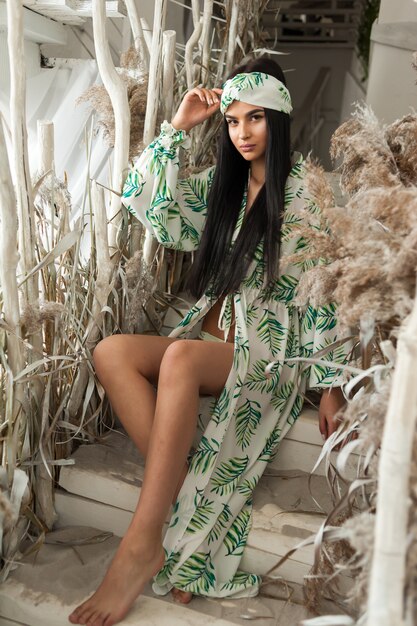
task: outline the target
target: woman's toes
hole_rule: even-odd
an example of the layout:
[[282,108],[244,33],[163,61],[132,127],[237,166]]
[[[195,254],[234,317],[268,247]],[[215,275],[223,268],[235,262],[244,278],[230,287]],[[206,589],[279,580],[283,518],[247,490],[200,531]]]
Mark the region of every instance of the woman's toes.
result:
[[186,604],[190,602],[192,598],[192,593],[175,588],[172,588],[172,593],[174,601],[184,604]]

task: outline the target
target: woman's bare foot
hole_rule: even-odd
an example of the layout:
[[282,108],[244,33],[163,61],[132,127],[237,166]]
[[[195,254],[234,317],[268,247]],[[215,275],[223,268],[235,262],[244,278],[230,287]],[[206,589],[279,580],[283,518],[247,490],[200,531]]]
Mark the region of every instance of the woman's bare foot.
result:
[[175,601],[184,604],[188,604],[191,600],[193,596],[194,595],[190,592],[185,591],[178,589],[174,587],[171,591],[172,596],[174,600]]
[[149,546],[149,542],[142,542],[139,546],[134,544],[129,532],[122,541],[106,575],[100,586],[93,596],[76,608],[69,617],[69,621],[74,624],[80,624],[92,626],[112,626],[124,618],[148,581],[162,568],[165,561],[165,554],[161,543],[155,547]]

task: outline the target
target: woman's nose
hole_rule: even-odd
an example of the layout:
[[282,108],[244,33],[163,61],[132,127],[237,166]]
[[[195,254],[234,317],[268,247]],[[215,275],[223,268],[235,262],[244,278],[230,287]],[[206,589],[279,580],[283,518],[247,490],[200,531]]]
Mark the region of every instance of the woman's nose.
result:
[[239,136],[242,140],[243,139],[247,137],[249,133],[248,129],[246,125],[242,125],[239,130]]

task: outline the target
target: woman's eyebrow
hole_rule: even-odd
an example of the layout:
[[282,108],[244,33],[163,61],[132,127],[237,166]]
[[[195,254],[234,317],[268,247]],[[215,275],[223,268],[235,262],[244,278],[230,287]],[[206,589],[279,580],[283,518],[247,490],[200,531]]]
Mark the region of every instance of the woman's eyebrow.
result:
[[[264,109],[259,108],[248,111],[245,115],[247,118],[257,112],[264,112]],[[225,116],[228,119],[235,120],[238,119],[226,113]]]

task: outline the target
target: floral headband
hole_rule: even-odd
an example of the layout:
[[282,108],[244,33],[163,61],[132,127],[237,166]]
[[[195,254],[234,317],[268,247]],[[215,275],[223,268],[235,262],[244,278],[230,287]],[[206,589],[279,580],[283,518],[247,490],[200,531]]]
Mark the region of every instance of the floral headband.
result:
[[283,83],[271,75],[260,72],[239,73],[224,83],[220,107],[220,111],[224,115],[227,109],[234,100],[238,100],[246,103],[260,106],[284,112],[289,114],[292,110],[291,98],[289,92]]

